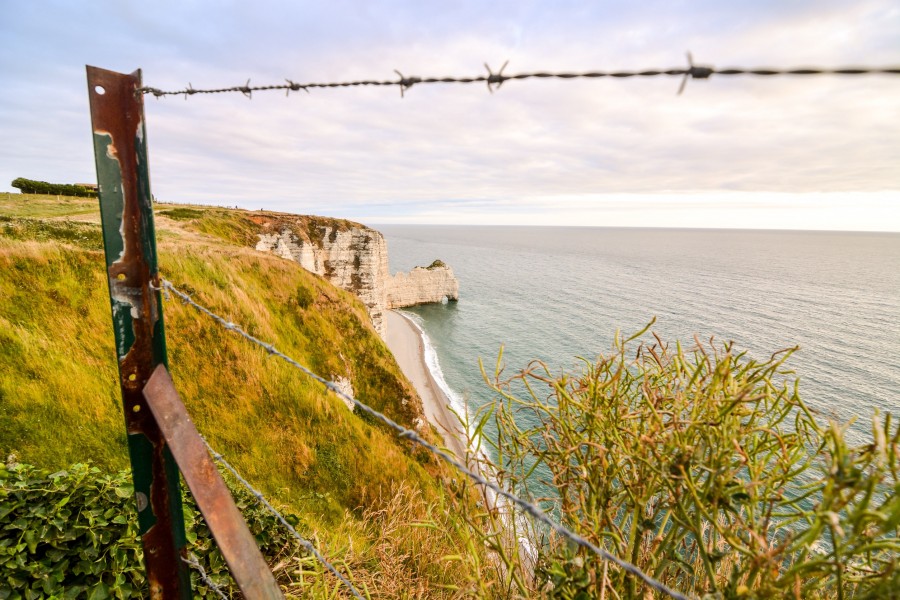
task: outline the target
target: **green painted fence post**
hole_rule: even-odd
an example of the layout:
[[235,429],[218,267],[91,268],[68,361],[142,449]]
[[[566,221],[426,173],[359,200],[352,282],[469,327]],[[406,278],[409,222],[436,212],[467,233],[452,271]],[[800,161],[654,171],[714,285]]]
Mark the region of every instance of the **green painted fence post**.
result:
[[189,572],[184,561],[186,542],[180,492],[179,471],[142,393],[156,366],[167,362],[160,296],[156,246],[148,165],[140,71],[127,75],[88,66],[87,74],[102,225],[113,323],[127,435],[150,597],[164,599],[186,599],[191,597]]

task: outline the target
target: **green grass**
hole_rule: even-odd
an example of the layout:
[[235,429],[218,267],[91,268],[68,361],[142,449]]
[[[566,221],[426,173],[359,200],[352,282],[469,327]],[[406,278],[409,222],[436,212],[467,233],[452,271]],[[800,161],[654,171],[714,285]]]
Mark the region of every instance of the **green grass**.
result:
[[255,247],[259,233],[281,232],[285,228],[290,230],[302,239],[321,245],[323,228],[329,228],[333,234],[360,225],[343,219],[261,211],[252,211],[205,206],[164,204],[155,206],[155,214],[178,222],[187,230],[204,234],[226,243],[244,247]]
[[157,205],[156,214],[181,223],[189,230],[205,234],[224,242],[244,247],[255,246],[259,226],[248,217],[251,213],[244,211],[207,207],[198,207],[178,206],[171,208]]
[[94,198],[88,198],[46,195],[39,195],[12,193],[0,193],[0,215],[8,217],[21,217],[44,218],[65,217],[70,218],[85,215],[95,215],[99,223],[99,215],[98,200]]
[[70,244],[89,250],[103,250],[103,245],[102,235],[99,228],[95,224],[68,220],[47,220],[28,218],[16,218],[0,215],[0,235],[8,239],[46,241],[53,241]]
[[[337,519],[343,508],[364,505],[369,499],[367,490],[395,486],[401,480],[425,480],[425,474],[391,438],[350,413],[340,400],[323,392],[322,386],[233,335],[229,336],[220,326],[175,301],[165,306],[172,374],[199,428],[215,431],[210,439],[252,457],[243,464],[249,476],[269,483],[269,489],[325,490],[330,493],[329,505],[316,507]],[[256,336],[274,342],[279,348],[326,377],[349,376],[359,397],[409,426],[418,415],[412,412],[414,391],[400,375],[389,352],[367,323],[365,310],[355,298],[286,261],[249,251],[194,247],[190,253],[162,252],[161,270],[177,287],[190,290],[194,297]],[[315,300],[305,309],[294,302],[298,289]],[[334,479],[335,465],[348,477]]]
[[186,207],[179,207],[167,210],[157,210],[156,214],[165,216],[172,219],[179,220],[190,220],[199,218],[203,216],[205,211]]
[[[179,302],[166,301],[163,308],[171,373],[181,396],[200,432],[257,487],[301,516],[301,527],[333,550],[358,557],[361,573],[376,576],[398,559],[430,582],[452,583],[456,575],[434,555],[427,566],[419,560],[378,554],[379,542],[364,521],[366,512],[379,511],[403,489],[409,498],[401,504],[418,507],[409,519],[426,519],[428,507],[444,500],[436,475],[445,473],[433,458],[424,458],[384,429],[357,416],[319,384]],[[66,199],[74,212],[69,212],[52,197],[9,194],[15,207],[0,203],[0,396],[0,452],[44,469],[57,470],[89,461],[108,473],[127,467],[128,461],[99,224],[66,220],[75,214],[91,218],[86,205],[96,200]],[[295,264],[248,248],[262,219],[281,220],[283,215],[164,206],[157,221],[161,274],[202,303],[326,377],[350,377],[357,397],[410,428],[421,415],[417,395],[372,327],[362,302]],[[454,536],[391,523],[400,538],[420,539],[433,552],[455,553]]]
[[[62,468],[69,463],[90,460],[110,469],[126,466],[106,284],[97,225],[4,217],[0,225],[0,294],[5,298],[0,314],[5,370],[1,377],[0,440],[4,450],[17,452],[23,461],[49,468]],[[290,500],[290,490],[327,490],[330,501],[319,508],[332,518],[340,518],[343,509],[365,504],[371,491],[394,486],[401,480],[426,480],[422,468],[385,433],[365,423],[319,385],[178,302],[165,304],[171,371],[197,423],[255,477]],[[366,312],[358,300],[290,262],[239,247],[171,241],[160,245],[161,273],[195,297],[327,377],[349,377],[360,397],[409,427],[417,417],[415,393],[368,322]],[[337,479],[331,476],[337,470],[348,475]],[[227,230],[237,218],[222,225]]]

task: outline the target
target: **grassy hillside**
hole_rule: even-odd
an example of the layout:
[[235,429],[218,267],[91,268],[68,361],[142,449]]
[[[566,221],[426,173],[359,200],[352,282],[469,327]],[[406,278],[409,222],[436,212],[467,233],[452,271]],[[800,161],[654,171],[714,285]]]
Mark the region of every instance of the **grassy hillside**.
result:
[[[256,486],[301,516],[301,526],[330,547],[356,556],[364,573],[410,568],[429,585],[454,579],[438,560],[441,552],[452,553],[452,537],[439,530],[418,529],[408,538],[429,547],[420,557],[394,556],[382,547],[385,537],[362,517],[400,502],[409,519],[423,519],[443,500],[434,476],[442,473],[440,465],[352,412],[319,385],[175,300],[164,305],[171,375],[200,432]],[[108,296],[96,200],[7,194],[0,195],[0,394],[0,452],[50,471],[89,461],[110,473],[128,465],[118,386]],[[370,324],[364,307],[356,298],[292,263],[248,248],[261,221],[279,218],[265,213],[161,205],[157,218],[161,274],[201,302],[327,377],[349,377],[359,398],[409,427],[420,415],[421,401]]]
[[[900,587],[900,429],[892,415],[873,416],[871,438],[850,447],[842,423],[825,423],[801,401],[783,351],[760,363],[726,343],[687,350],[659,339],[636,350],[619,336],[613,353],[586,364],[583,373],[553,373],[537,362],[506,381],[495,373],[493,402],[475,413],[479,424],[494,422],[498,462],[485,470],[512,488],[525,491],[538,467],[560,492],[559,519],[573,530],[677,589],[701,598],[897,598]],[[171,371],[199,430],[266,494],[297,515],[297,528],[373,598],[593,598],[650,598],[650,591],[629,574],[511,515],[507,502],[475,503],[465,480],[358,416],[312,381],[175,300],[164,303]],[[140,596],[146,588],[142,575],[127,464],[100,233],[94,200],[0,194],[0,452],[18,457],[0,462],[0,599],[84,596],[95,598]],[[420,402],[371,326],[361,302],[294,263],[251,250],[257,232],[289,226],[300,232],[349,225],[336,220],[211,208],[164,205],[157,212],[162,274],[197,300],[328,377],[349,377],[359,397],[409,427],[421,416]],[[335,580],[285,536],[247,493],[237,490],[238,501],[280,582],[291,597],[334,598],[343,594]],[[209,572],[224,579],[225,568],[187,497],[189,540]],[[524,411],[540,423],[526,430],[516,419]],[[528,536],[537,554],[522,552],[521,536]]]

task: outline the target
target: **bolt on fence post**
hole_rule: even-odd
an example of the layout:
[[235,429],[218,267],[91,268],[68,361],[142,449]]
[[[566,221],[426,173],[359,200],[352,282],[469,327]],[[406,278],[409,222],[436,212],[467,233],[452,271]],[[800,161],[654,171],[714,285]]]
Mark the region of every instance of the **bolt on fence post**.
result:
[[128,444],[150,597],[156,599],[187,599],[191,597],[189,572],[184,561],[186,541],[180,491],[179,471],[142,393],[156,366],[167,363],[160,295],[156,245],[147,155],[140,70],[128,75],[88,66],[87,75],[102,226],[114,332]]

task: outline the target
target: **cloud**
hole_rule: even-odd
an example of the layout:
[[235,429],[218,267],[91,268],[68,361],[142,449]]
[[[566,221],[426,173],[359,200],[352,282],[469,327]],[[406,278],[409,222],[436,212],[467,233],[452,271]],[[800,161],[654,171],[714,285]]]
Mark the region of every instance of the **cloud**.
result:
[[[401,100],[397,88],[318,89],[311,93],[199,96],[146,101],[154,192],[162,199],[325,213],[340,209],[342,216],[446,217],[442,210],[475,210],[459,203],[469,200],[487,215],[525,213],[505,199],[723,191],[804,193],[900,190],[900,136],[895,126],[900,110],[897,77],[719,78],[689,82],[685,96],[676,97],[678,78],[509,81],[491,97],[483,84],[415,86]],[[241,4],[99,2],[81,8],[58,1],[40,9],[25,3],[5,8],[0,31],[16,50],[0,60],[0,73],[11,88],[0,100],[0,121],[9,141],[0,154],[0,184],[17,176],[59,180],[90,180],[93,173],[83,67],[85,63],[126,71],[142,66],[148,84],[163,88],[209,87],[268,82],[392,78],[394,67],[408,75],[481,74],[484,60],[496,69],[508,58],[507,74],[523,70],[668,67],[681,66],[683,50],[692,49],[697,60],[718,65],[897,64],[900,11],[890,1],[828,2],[693,3],[687,8],[667,2],[445,3],[392,2],[376,6],[365,2]]]

